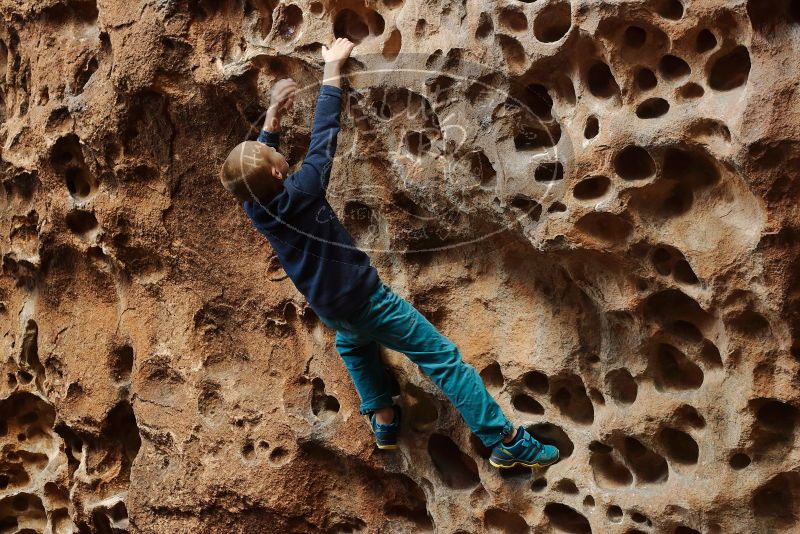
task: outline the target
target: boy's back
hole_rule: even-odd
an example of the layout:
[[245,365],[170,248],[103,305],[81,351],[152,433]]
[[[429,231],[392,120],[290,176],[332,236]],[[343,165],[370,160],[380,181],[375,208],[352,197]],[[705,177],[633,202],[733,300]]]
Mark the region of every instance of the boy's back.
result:
[[[323,85],[317,102],[309,149],[301,168],[285,180],[283,190],[264,206],[254,199],[244,202],[244,209],[259,231],[267,237],[287,274],[318,314],[327,317],[342,317],[356,310],[376,288],[379,278],[367,255],[356,247],[352,238],[336,216],[326,198],[326,191],[340,126],[341,88]],[[277,149],[279,141],[278,133],[263,132],[258,140]]]

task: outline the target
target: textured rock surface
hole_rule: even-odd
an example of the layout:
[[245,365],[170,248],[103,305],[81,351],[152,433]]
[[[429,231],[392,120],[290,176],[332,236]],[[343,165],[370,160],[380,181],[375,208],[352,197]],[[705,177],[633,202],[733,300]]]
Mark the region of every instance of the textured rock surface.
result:
[[[800,164],[800,2],[784,0],[405,2],[146,0],[1,0],[2,142],[2,378],[0,392],[0,532],[527,532],[796,532],[800,505],[798,279]],[[230,147],[253,134],[271,82],[287,75],[308,86],[320,77],[319,48],[335,34],[359,39],[331,189],[335,209],[374,258],[383,278],[456,341],[510,415],[561,448],[565,460],[544,472],[490,470],[483,451],[431,383],[396,353],[386,355],[403,386],[408,423],[399,453],[377,454],[357,407],[357,398],[325,330],[280,270],[267,245],[217,183],[216,170]],[[301,93],[283,141],[292,162],[306,150],[314,87]],[[418,70],[369,75],[382,68]]]

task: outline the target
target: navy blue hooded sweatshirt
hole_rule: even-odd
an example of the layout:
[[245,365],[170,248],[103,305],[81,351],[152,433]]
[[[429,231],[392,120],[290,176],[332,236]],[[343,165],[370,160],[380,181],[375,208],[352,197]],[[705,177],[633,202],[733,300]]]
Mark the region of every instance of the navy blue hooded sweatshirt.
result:
[[[318,97],[308,152],[299,170],[286,178],[281,191],[265,206],[252,199],[244,202],[243,208],[257,229],[268,239],[287,274],[318,315],[333,319],[344,318],[364,304],[379,282],[377,271],[371,266],[369,257],[355,246],[353,239],[338,219],[325,197],[340,127],[341,89],[324,84]],[[279,137],[277,133],[262,131],[258,140],[278,150]]]

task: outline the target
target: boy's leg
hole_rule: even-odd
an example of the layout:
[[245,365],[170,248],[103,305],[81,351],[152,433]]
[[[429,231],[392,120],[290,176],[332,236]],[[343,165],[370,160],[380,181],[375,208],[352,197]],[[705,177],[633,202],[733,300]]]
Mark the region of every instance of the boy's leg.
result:
[[384,287],[373,303],[372,310],[355,328],[389,348],[405,354],[422,369],[445,394],[462,416],[468,426],[481,440],[484,444],[491,447],[513,432],[514,427],[488,392],[476,370],[462,361],[461,355],[454,343],[444,336],[418,311],[409,303]]
[[337,350],[342,358],[361,399],[360,413],[364,414],[393,405],[392,396],[400,394],[398,384],[381,359],[377,343],[368,338],[340,328],[336,333],[336,344]]

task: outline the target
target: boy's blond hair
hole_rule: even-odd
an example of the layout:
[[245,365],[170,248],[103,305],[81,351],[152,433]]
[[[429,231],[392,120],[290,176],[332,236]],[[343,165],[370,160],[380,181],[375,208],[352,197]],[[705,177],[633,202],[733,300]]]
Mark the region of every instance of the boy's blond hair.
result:
[[220,173],[220,178],[223,186],[241,202],[248,200],[257,200],[263,204],[269,202],[277,194],[281,187],[281,182],[272,175],[273,165],[271,155],[268,148],[260,142],[252,141],[246,141],[236,146],[229,154],[222,166]]

